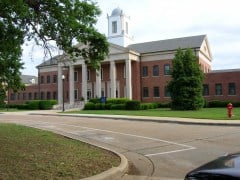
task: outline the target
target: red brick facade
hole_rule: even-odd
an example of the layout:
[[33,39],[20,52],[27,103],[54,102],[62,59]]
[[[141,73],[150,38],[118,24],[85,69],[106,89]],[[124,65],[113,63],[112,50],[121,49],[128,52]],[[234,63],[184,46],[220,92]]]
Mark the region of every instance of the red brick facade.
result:
[[[193,44],[193,51],[197,58],[199,65],[205,74],[205,79],[203,85],[204,89],[203,93],[205,100],[217,100],[240,101],[240,70],[227,70],[211,71],[211,65],[212,59],[206,36],[197,36],[195,37],[191,37],[161,42],[161,41],[133,45],[127,48],[111,44],[110,49],[110,54],[107,60],[103,61],[101,65],[101,96],[111,97],[111,91],[110,62],[114,61],[116,72],[116,97],[119,98],[127,97],[128,83],[126,76],[126,68],[127,62],[131,62],[131,89],[131,97],[142,102],[169,102],[171,99],[169,94],[166,88],[167,84],[171,79],[170,70],[172,67],[172,60],[176,51],[176,49],[161,51],[157,49],[162,47],[160,45],[166,46],[166,44],[170,43],[171,47],[179,42],[187,42],[191,44],[196,40],[198,47],[197,49]],[[61,62],[56,62],[50,65],[48,61],[45,65],[39,65],[39,80],[38,85],[32,85],[26,86],[26,90],[17,94],[10,92],[10,103],[21,103],[27,100],[40,99],[55,99],[61,101],[58,97],[58,85],[59,65]],[[82,87],[82,62],[73,64],[74,70],[74,102],[79,101],[83,95],[83,91],[87,90],[87,99],[96,97],[97,92],[96,81],[96,70],[88,66],[87,69],[87,87]],[[69,102],[72,96],[69,96],[70,89],[69,76],[70,68],[64,69],[62,66],[65,77],[64,84],[64,96],[65,102]],[[149,48],[146,51],[143,47]],[[130,48],[135,48],[135,50],[130,50]],[[154,43],[157,48],[153,47]],[[151,50],[155,48],[155,52]],[[187,43],[184,45],[188,47]]]

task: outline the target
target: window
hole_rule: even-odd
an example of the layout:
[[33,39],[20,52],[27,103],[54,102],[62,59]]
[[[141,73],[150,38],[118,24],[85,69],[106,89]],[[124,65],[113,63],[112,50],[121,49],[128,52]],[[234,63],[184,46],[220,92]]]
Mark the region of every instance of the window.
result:
[[48,74],[47,78],[47,82],[49,85],[50,81],[50,76]]
[[40,83],[43,84],[44,84],[44,76],[41,76],[40,80],[41,78]]
[[148,87],[143,87],[143,97],[149,97],[149,94]]
[[36,91],[34,94],[34,100],[37,100],[38,98],[38,93]]
[[203,84],[203,96],[208,96],[209,94],[209,85],[207,84]]
[[126,34],[128,34],[128,22],[125,23],[126,27],[125,30],[126,28]]
[[165,87],[165,91],[164,95],[165,93],[165,97],[171,97],[170,91],[168,89],[166,85]]
[[44,98],[44,92],[41,92],[41,93],[40,97],[42,101]]
[[160,66],[157,65],[153,66],[153,76],[159,76],[159,67]]
[[26,93],[23,93],[23,100],[26,100]]
[[154,87],[153,90],[154,97],[160,97],[159,91],[159,87]]
[[51,98],[51,92],[48,91],[47,94],[47,100],[50,100]]
[[231,95],[236,95],[236,90],[235,83],[229,83],[228,86],[228,94]]
[[57,92],[55,90],[53,93],[53,99],[57,100]]
[[222,95],[222,84],[218,83],[219,84],[215,84],[215,95]]
[[15,100],[15,95],[16,94],[12,93],[10,95],[10,100],[13,101]]
[[117,21],[113,21],[112,24],[112,33],[117,33]]
[[90,89],[88,89],[87,92],[87,99],[91,99],[92,97],[92,93]]
[[74,82],[77,82],[78,80],[78,72],[76,71],[74,71]]
[[30,93],[32,92],[28,93],[28,100],[32,100],[32,93]]
[[142,75],[143,77],[147,77],[148,75],[148,67],[146,66],[144,66],[142,70],[143,70],[142,73]]
[[90,70],[87,70],[87,80],[90,81]]
[[164,67],[164,75],[170,75],[170,65],[169,64],[165,64]]
[[53,75],[53,83],[57,83],[57,75]]
[[77,100],[78,98],[78,89],[75,89],[74,92],[74,99]]

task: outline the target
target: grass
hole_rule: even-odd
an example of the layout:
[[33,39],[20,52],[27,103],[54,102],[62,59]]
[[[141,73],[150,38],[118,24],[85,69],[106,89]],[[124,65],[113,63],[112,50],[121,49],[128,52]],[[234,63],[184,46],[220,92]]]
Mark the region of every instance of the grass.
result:
[[120,160],[115,154],[78,141],[74,140],[49,132],[12,124],[0,124],[0,179],[78,179],[95,175],[108,169],[114,166],[119,166]]
[[[204,108],[198,111],[175,111],[168,108],[161,108],[159,109],[142,110],[138,111],[116,110],[87,110],[75,111],[71,111],[68,113],[88,114],[98,114],[117,115],[121,115],[140,116],[146,116],[167,117],[177,117],[188,118],[203,119],[224,120],[229,119],[227,115],[227,109],[225,108]],[[239,120],[240,118],[240,108],[234,108],[233,111],[233,115],[232,120]]]
[[11,112],[22,111],[24,110],[19,110],[15,108],[8,108],[10,109],[4,108],[0,108],[0,112],[9,112],[7,111]]

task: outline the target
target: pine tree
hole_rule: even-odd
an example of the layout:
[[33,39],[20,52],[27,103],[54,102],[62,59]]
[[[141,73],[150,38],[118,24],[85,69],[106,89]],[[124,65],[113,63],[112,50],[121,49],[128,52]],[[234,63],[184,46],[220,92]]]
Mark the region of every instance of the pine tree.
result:
[[172,101],[171,104],[171,108],[175,110],[197,110],[203,107],[204,101],[202,95],[202,93],[203,73],[198,64],[196,58],[193,53],[194,52],[190,49],[185,50],[187,51],[183,51],[182,49],[178,49],[178,50],[173,61],[173,68],[171,73],[172,77],[172,79],[168,84],[168,88],[171,94]]

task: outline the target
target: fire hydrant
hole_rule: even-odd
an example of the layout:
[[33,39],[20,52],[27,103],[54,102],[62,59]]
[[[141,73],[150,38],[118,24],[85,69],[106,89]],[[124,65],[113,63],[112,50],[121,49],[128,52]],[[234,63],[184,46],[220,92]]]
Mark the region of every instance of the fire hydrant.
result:
[[233,107],[232,103],[228,103],[227,107],[228,111],[228,117],[231,118],[232,116],[232,111]]

